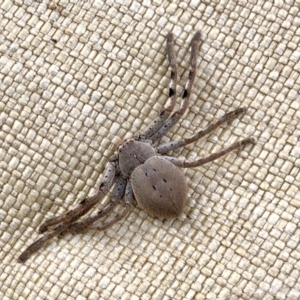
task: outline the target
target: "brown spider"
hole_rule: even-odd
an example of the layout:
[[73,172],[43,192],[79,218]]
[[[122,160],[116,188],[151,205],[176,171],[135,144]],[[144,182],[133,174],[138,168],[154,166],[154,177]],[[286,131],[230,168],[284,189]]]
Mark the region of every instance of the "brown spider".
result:
[[[211,132],[223,123],[230,121],[246,111],[246,108],[239,108],[225,115],[204,129],[189,137],[154,146],[179,120],[187,109],[192,86],[195,78],[197,57],[197,51],[201,36],[200,32],[196,32],[191,43],[191,56],[189,76],[184,90],[180,107],[177,111],[173,112],[176,100],[177,72],[176,59],[173,47],[174,41],[173,34],[169,33],[167,37],[167,50],[169,63],[171,70],[171,79],[169,87],[169,98],[166,107],[144,131],[134,137],[124,141],[107,163],[99,189],[97,193],[81,201],[76,207],[65,214],[45,221],[38,230],[46,234],[28,247],[18,258],[18,262],[24,262],[47,242],[54,237],[68,232],[77,233],[81,232],[88,228],[99,230],[104,230],[123,218],[133,209],[133,202],[135,198],[139,206],[154,217],[173,218],[181,214],[185,206],[187,195],[187,185],[185,177],[178,167],[190,168],[199,166],[212,161],[226,154],[231,151],[250,143],[254,143],[255,139],[251,137],[237,142],[226,148],[205,158],[191,162],[164,155],[167,152],[194,142]],[[99,202],[103,199],[114,185],[111,199],[103,208],[96,213],[79,221],[79,219],[88,212]],[[110,220],[105,220],[102,224],[96,223],[113,211],[118,206],[124,206],[123,211]]]

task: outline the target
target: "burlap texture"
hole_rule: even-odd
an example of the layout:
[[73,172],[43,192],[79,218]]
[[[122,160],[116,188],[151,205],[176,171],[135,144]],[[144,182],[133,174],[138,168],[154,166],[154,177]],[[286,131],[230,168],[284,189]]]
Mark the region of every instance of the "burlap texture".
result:
[[[299,88],[300,84],[300,1],[197,1],[96,1],[39,1],[1,0],[0,7],[0,232],[0,299],[6,299],[286,299],[293,300],[300,299],[300,247],[299,243],[300,195],[300,156],[299,152],[300,118]],[[219,150],[237,140],[251,136],[257,137],[257,143],[202,167],[184,170],[189,185],[188,204],[183,215],[177,219],[165,221],[152,218],[137,208],[123,221],[104,232],[90,231],[53,240],[24,264],[17,263],[17,256],[39,236],[37,229],[45,219],[65,213],[84,197],[95,192],[106,161],[123,139],[145,128],[162,109],[167,99],[169,76],[165,40],[168,32],[173,31],[175,36],[180,92],[186,82],[190,54],[189,43],[197,29],[203,33],[199,54],[197,75],[188,111],[180,123],[171,130],[164,141],[190,135],[229,111],[242,106],[248,107],[247,113],[241,118],[221,127],[208,137],[170,154],[192,160]]]

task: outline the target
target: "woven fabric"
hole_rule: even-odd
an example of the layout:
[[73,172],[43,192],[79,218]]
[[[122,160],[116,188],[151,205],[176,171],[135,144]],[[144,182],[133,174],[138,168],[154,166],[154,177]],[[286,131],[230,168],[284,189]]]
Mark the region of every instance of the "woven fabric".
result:
[[[5,299],[238,299],[300,299],[300,246],[299,242],[300,198],[300,152],[299,147],[300,123],[300,49],[300,1],[251,1],[220,0],[216,1],[132,1],[2,0],[0,4],[0,241],[0,298]],[[174,32],[179,77],[178,90],[183,90],[188,74],[190,54],[189,44],[197,29],[202,32],[197,74],[188,110],[181,121],[162,140],[167,141],[189,136],[231,110],[244,106],[249,107],[245,115],[219,128],[207,137],[169,154],[190,161],[206,156],[243,138],[254,136],[258,142],[201,167],[184,170],[189,187],[187,207],[179,218],[170,220],[154,219],[137,207],[127,218],[104,232],[89,231],[52,240],[23,264],[16,262],[20,253],[39,237],[38,228],[46,219],[65,213],[86,196],[96,192],[106,162],[122,140],[145,128],[163,108],[168,96],[169,71],[166,53],[166,37],[169,30]]]

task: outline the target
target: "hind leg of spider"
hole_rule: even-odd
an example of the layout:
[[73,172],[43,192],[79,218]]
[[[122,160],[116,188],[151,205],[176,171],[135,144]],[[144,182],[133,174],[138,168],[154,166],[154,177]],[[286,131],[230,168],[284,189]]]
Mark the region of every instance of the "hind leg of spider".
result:
[[105,169],[102,182],[100,185],[98,192],[94,195],[87,197],[83,200],[73,209],[68,212],[64,215],[53,218],[46,221],[40,226],[39,230],[40,234],[45,232],[55,225],[60,224],[71,224],[85,214],[107,194],[113,184],[115,177],[116,164],[112,162],[109,162]]
[[[24,263],[31,255],[40,249],[50,240],[56,236],[57,236],[67,228],[70,224],[67,222],[64,223],[62,223],[56,227],[54,229],[47,232],[39,239],[33,243],[27,248],[21,254],[18,259],[18,262]],[[101,191],[94,196],[95,203],[99,202],[104,196],[105,195]]]
[[[40,233],[48,231],[45,235],[32,244],[19,256],[18,261],[21,262],[25,262],[29,258],[31,254],[35,252],[45,245],[49,240],[58,235],[73,222],[89,211],[96,203],[100,202],[107,193],[113,184],[115,177],[115,164],[111,162],[107,166],[104,173],[104,177],[100,186],[99,191],[95,195],[88,197],[81,201],[77,207],[65,215],[51,219],[45,222],[40,228]],[[49,228],[58,224],[60,224],[53,229],[49,231]]]
[[125,188],[127,187],[128,183],[127,179],[120,178],[119,182],[117,183],[112,195],[111,201],[103,208],[96,213],[80,221],[71,224],[67,229],[60,234],[63,235],[70,232],[73,233],[79,233],[84,231],[89,228],[92,228],[92,224],[102,219],[102,218],[106,218],[115,208],[118,204],[119,206],[121,201],[124,194]]
[[123,211],[110,221],[109,221],[106,223],[99,225],[93,225],[88,228],[92,229],[102,231],[108,228],[119,221],[124,218],[129,214],[133,207],[133,193],[131,184],[128,180],[126,187],[125,196],[125,207]]
[[48,232],[43,236],[39,239],[33,243],[24,251],[21,254],[18,258],[18,262],[23,263],[34,253],[44,246],[49,240],[58,235],[57,234],[55,231],[51,231],[49,232]]
[[[34,253],[40,249],[50,240],[56,236],[57,236],[62,232],[66,230],[70,224],[70,219],[62,219],[65,221],[59,225],[52,230],[49,231],[43,236],[32,244],[22,252],[18,259],[18,262],[23,263]],[[102,190],[98,190],[100,191],[95,195],[88,198],[91,203],[95,204],[99,202],[105,195]],[[81,208],[79,212],[83,214],[83,210]],[[78,218],[80,217],[78,213],[77,214]],[[87,208],[85,205],[85,210],[87,210]],[[92,207],[88,207],[89,209]]]
[[[67,232],[70,232],[69,227],[72,226],[78,223],[74,223],[70,224],[65,222],[59,225],[52,230],[48,232],[42,237],[29,246],[23,253],[19,256],[18,261],[23,263],[24,262],[34,253],[44,246],[47,242],[56,236],[63,234]],[[121,198],[124,192],[125,186],[125,180],[121,178],[120,177],[116,184],[114,191],[115,202],[117,203]],[[113,209],[113,205],[108,204],[101,212],[104,214],[108,213],[109,211]]]
[[256,139],[252,137],[239,141],[237,141],[227,148],[224,149],[205,158],[199,159],[195,161],[189,162],[185,160],[181,160],[170,156],[163,156],[164,158],[168,160],[175,165],[179,167],[188,168],[197,167],[203,165],[207,163],[215,160],[223,156],[232,151],[242,147],[248,144],[254,144],[256,141]]
[[92,229],[102,231],[110,227],[128,215],[128,213],[132,210],[133,206],[133,194],[131,184],[128,180],[126,184],[125,195],[125,203],[120,202],[121,198],[115,200],[113,205],[108,208],[110,213],[117,205],[124,206],[123,211],[110,220],[100,224],[95,223],[107,215],[106,212],[100,211],[91,217],[81,221],[82,222],[77,222],[68,227],[66,232],[79,233],[88,229]]
[[226,114],[215,122],[211,124],[205,128],[199,131],[195,134],[190,137],[181,139],[176,141],[172,141],[158,146],[156,149],[159,154],[163,154],[167,152],[184,146],[188,144],[192,143],[201,138],[207,135],[220,126],[224,123],[229,122],[236,118],[247,110],[244,106]]

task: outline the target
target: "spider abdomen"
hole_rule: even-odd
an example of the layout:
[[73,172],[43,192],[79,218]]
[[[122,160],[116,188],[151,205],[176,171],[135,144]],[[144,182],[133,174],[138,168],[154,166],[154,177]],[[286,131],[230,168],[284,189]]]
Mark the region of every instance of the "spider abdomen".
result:
[[181,170],[171,163],[162,157],[158,156],[153,156],[147,160],[142,164],[135,168],[131,175],[131,182],[135,198],[141,208],[154,217],[173,218],[178,216],[182,213],[186,203],[187,193],[187,182]]

